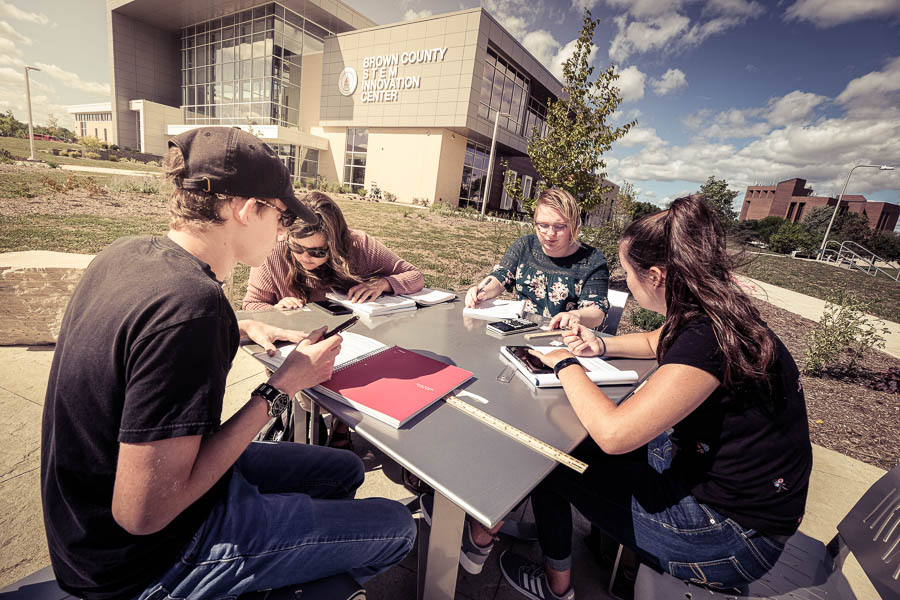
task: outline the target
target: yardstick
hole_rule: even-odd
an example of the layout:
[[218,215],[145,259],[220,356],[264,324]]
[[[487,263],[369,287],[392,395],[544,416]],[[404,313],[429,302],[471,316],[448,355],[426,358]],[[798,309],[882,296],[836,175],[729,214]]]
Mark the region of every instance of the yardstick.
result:
[[497,418],[475,407],[454,395],[448,395],[445,399],[446,403],[460,410],[490,427],[504,434],[532,450],[541,454],[580,473],[584,472],[588,468],[587,464],[556,448]]

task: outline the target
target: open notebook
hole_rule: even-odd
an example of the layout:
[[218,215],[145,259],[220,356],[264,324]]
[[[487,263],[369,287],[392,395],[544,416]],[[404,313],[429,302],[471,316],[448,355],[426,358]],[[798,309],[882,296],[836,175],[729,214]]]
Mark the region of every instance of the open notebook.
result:
[[356,303],[349,301],[346,294],[335,292],[326,293],[327,298],[343,305],[350,309],[355,313],[363,315],[376,316],[398,312],[416,310],[416,303],[414,300],[400,296],[395,296],[391,295],[381,296],[373,301]]
[[[334,372],[330,380],[315,387],[317,391],[397,428],[472,377],[472,373],[460,368],[397,346],[388,346],[369,337],[344,331],[341,349],[336,358]],[[253,354],[273,371],[279,367],[295,346],[290,344],[279,349],[275,356],[270,357],[265,353]]]
[[520,300],[516,301],[512,300],[496,299],[481,301],[476,307],[470,308],[466,307],[463,311],[463,315],[471,318],[489,320],[493,321],[505,319],[518,318],[522,317],[524,312],[525,300]]
[[[638,378],[637,372],[633,370],[621,370],[600,358],[594,357],[578,357],[578,361],[585,367],[588,378],[596,384],[628,384],[636,382]],[[548,373],[532,373],[524,363],[504,346],[500,351],[501,355],[521,373],[529,383],[539,388],[552,387],[561,387],[561,383],[552,371]],[[559,348],[554,346],[533,346],[534,349],[545,353]]]
[[418,305],[427,306],[449,301],[457,298],[455,293],[439,290],[431,289],[426,287],[418,292],[407,294],[401,294],[403,297],[414,300]]

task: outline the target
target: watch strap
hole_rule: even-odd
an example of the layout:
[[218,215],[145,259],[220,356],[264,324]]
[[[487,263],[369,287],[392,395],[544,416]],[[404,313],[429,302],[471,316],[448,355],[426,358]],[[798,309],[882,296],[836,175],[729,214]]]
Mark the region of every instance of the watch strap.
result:
[[277,388],[266,383],[262,383],[255,388],[251,395],[256,395],[262,397],[268,404],[267,413],[270,417],[278,416],[284,412],[290,399],[288,395]]
[[558,378],[561,370],[572,365],[577,365],[582,366],[578,359],[574,357],[568,357],[559,361],[553,366],[555,376]]

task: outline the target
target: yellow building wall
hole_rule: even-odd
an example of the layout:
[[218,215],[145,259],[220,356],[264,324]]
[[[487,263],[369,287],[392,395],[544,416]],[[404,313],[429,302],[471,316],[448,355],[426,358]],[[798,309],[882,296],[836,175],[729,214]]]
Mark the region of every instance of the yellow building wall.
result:
[[370,190],[372,180],[376,181],[383,192],[388,191],[396,194],[399,201],[411,203],[414,198],[426,198],[430,201],[434,200],[443,138],[443,130],[435,128],[428,129],[408,128],[380,128],[369,130],[365,188]]
[[433,201],[443,203],[453,207],[458,206],[459,195],[466,148],[466,139],[461,135],[443,129],[442,142],[438,166],[438,172]]
[[323,178],[330,183],[342,183],[343,179],[343,169],[344,153],[346,142],[346,128],[341,128],[329,127],[325,128],[321,127],[311,127],[310,133],[317,136],[326,138],[329,142],[329,150],[319,152],[318,174]]
[[302,132],[310,133],[312,128],[318,127],[320,120],[320,110],[321,96],[323,53],[303,54],[302,61],[300,95],[300,104],[299,127]]

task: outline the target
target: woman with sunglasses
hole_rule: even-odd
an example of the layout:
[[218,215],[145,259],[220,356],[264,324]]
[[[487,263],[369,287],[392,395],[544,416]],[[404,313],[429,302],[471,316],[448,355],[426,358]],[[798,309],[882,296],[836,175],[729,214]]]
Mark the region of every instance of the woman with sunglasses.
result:
[[338,205],[328,195],[315,191],[306,195],[302,200],[319,218],[318,224],[302,226],[291,230],[285,240],[279,242],[263,265],[251,269],[247,291],[243,301],[243,310],[264,310],[274,307],[284,311],[300,308],[309,302],[323,300],[326,293],[332,290],[346,293],[352,302],[363,302],[373,300],[384,294],[402,294],[418,292],[424,285],[424,277],[414,266],[402,259],[381,243],[362,231],[349,229]]
[[594,328],[602,324],[609,306],[607,298],[609,271],[606,259],[598,249],[578,241],[581,225],[581,211],[575,199],[565,190],[550,188],[540,194],[535,207],[534,220],[535,233],[521,237],[512,244],[501,261],[480,284],[469,289],[465,301],[467,307],[473,307],[483,301],[515,290],[518,298],[526,301],[525,311],[551,317],[550,328],[566,328],[578,323]]

